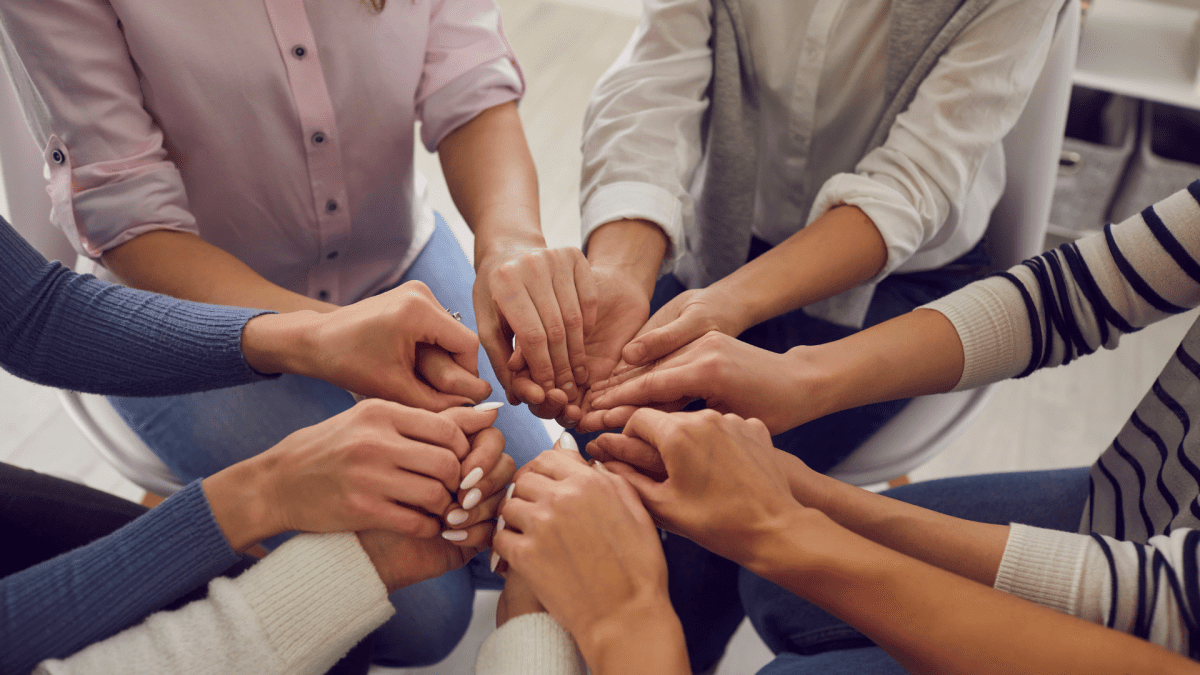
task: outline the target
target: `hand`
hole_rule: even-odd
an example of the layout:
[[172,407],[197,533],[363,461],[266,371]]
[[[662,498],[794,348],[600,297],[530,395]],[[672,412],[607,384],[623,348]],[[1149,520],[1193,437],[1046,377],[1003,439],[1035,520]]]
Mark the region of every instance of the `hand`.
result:
[[262,373],[290,372],[322,379],[366,397],[378,397],[436,412],[451,407],[482,400],[490,394],[491,386],[477,376],[478,339],[471,330],[453,319],[424,284],[414,280],[391,290],[329,313],[306,311],[254,317],[243,331],[243,351],[249,364]]
[[640,463],[653,464],[647,457],[656,451],[661,460],[659,481],[618,462],[609,462],[609,469],[627,479],[660,525],[690,539],[717,554],[742,564],[763,540],[759,535],[773,531],[785,515],[800,507],[790,492],[788,479],[777,458],[779,451],[772,447],[769,432],[761,422],[706,410],[693,413],[669,413],[643,408],[633,415],[621,435],[606,433],[588,447],[600,457],[641,456]]
[[629,368],[644,365],[668,355],[712,331],[735,337],[749,327],[738,309],[741,303],[736,297],[729,297],[719,286],[689,290],[678,295],[657,311],[622,351],[623,364],[615,370],[613,374],[619,374]]
[[585,406],[589,410],[578,426],[582,431],[622,428],[640,405],[667,411],[677,411],[694,399],[703,399],[712,410],[761,420],[772,434],[778,434],[803,422],[810,407],[805,403],[812,399],[812,387],[805,387],[800,371],[800,363],[789,354],[779,354],[758,348],[715,330],[656,361],[626,370],[620,374],[592,385]]
[[389,593],[415,583],[440,576],[445,573],[462,567],[476,555],[488,547],[495,524],[493,520],[485,520],[466,529],[467,539],[453,543],[440,537],[420,538],[377,529],[358,532],[359,540]]
[[496,627],[498,628],[511,619],[521,615],[547,612],[543,604],[539,601],[531,585],[521,574],[510,568],[505,575],[505,584],[497,602],[496,615]]
[[457,500],[446,512],[442,519],[450,529],[443,531],[442,536],[452,541],[461,535],[454,530],[466,529],[481,521],[494,518],[499,504],[515,472],[515,463],[511,456],[503,454],[504,438],[500,431],[492,426],[478,432],[471,440],[471,451],[462,462],[461,475],[457,488]]
[[358,532],[360,541],[390,592],[413,583],[436,577],[463,566],[473,557],[490,545],[497,507],[515,471],[515,465],[511,457],[503,454],[504,440],[502,434],[493,426],[480,427],[482,422],[489,424],[495,419],[495,413],[477,411],[470,408],[455,408],[441,414],[454,421],[467,434],[472,448],[462,463],[462,476],[471,478],[466,488],[461,487],[467,482],[459,482],[460,496],[478,489],[480,496],[472,499],[478,503],[465,511],[454,504],[448,507],[445,519],[449,520],[459,510],[465,519],[453,518],[455,530],[444,530],[439,537],[416,537],[378,529]]
[[[588,381],[584,339],[596,321],[596,292],[590,268],[580,249],[569,247],[550,249],[540,246],[507,243],[486,252],[479,261],[473,295],[480,338],[511,403],[541,404],[552,396],[563,403],[578,396],[578,386]],[[530,372],[530,377],[513,386],[512,373],[522,367],[513,364],[513,337]]]
[[[622,349],[644,324],[649,314],[649,299],[644,289],[621,267],[600,265],[592,269],[598,295],[597,316],[593,327],[585,336],[586,365],[590,384],[607,378],[619,361]],[[576,397],[564,402],[551,397],[539,404],[530,404],[530,408],[537,416],[548,419],[555,418],[563,427],[572,427],[584,416],[582,406],[586,389],[579,387]],[[514,374],[514,386],[521,388],[523,381],[531,383],[528,368]]]
[[494,423],[496,412],[460,408],[438,414],[372,398],[322,423],[295,432],[264,453],[228,468],[204,480],[204,489],[218,523],[235,549],[242,550],[269,536],[291,530],[323,532],[380,528],[416,536],[434,536],[441,529],[439,517],[447,510],[460,483],[461,461],[471,449],[467,437]]
[[529,583],[540,603],[580,641],[581,649],[588,655],[588,640],[616,629],[646,609],[669,610],[665,561],[655,526],[626,480],[586,465],[575,450],[553,450],[544,452],[522,469],[511,498],[501,508],[507,526],[494,537],[494,547],[513,570]]

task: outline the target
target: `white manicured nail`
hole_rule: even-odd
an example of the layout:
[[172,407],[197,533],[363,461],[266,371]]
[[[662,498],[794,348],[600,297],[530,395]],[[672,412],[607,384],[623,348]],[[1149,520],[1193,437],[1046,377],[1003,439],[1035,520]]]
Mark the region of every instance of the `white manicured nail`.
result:
[[495,572],[497,567],[500,560],[499,553],[493,552],[490,558],[490,568],[491,572]]
[[482,467],[476,467],[469,472],[466,477],[463,478],[460,485],[460,489],[469,489],[473,487],[480,481],[484,474]]
[[485,402],[474,406],[474,410],[485,412],[496,410],[502,407],[505,403],[492,401],[490,402]]
[[459,525],[465,522],[469,517],[469,512],[460,508],[452,511],[445,517],[446,522],[452,525]]
[[441,536],[448,541],[460,542],[466,540],[468,536],[467,530],[445,530],[441,532]]
[[482,495],[481,491],[477,488],[473,488],[467,493],[462,502],[462,507],[465,509],[470,509],[477,505],[481,501]]
[[506,500],[511,500],[513,494],[515,489],[515,483],[510,483],[507,489],[506,496]]
[[560,435],[559,444],[562,449],[570,450],[578,452],[578,446],[576,441],[570,433],[565,431]]
[[612,473],[605,467],[603,463],[599,461],[595,461],[593,465],[600,472],[606,474],[612,475]]
[[501,516],[498,517],[497,524],[495,532],[498,533],[504,530],[505,526],[505,520],[502,514]]

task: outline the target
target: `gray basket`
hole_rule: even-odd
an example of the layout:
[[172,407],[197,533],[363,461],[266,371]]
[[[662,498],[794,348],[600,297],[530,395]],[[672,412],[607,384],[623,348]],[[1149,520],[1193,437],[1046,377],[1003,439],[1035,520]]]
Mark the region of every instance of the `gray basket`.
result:
[[1184,188],[1200,176],[1200,111],[1149,102],[1143,103],[1141,140],[1110,212],[1111,222],[1119,222],[1139,212],[1146,207]]
[[1073,90],[1068,118],[1067,135],[1064,140],[1050,216],[1050,231],[1061,236],[1075,237],[1103,228],[1129,162],[1137,144],[1138,128],[1138,101],[1131,98],[1076,86]]

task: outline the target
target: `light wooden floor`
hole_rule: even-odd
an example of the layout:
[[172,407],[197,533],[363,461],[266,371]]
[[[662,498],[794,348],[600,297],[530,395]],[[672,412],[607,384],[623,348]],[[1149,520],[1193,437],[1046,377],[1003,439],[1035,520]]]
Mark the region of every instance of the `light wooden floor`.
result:
[[[975,473],[1088,465],[1109,442],[1157,373],[1196,314],[1191,312],[1124,339],[1120,350],[1088,357],[1087,362],[1036,374],[1026,380],[1003,383],[989,405],[947,451],[911,474],[916,480]],[[579,141],[583,112],[592,85],[618,54],[635,25],[639,0],[498,0],[507,33],[522,64],[529,88],[520,110],[540,177],[542,221],[550,246],[579,245],[578,214]],[[0,372],[0,460],[73,479],[135,500],[142,492],[100,461],[60,407],[53,392]],[[770,655],[748,630],[738,637],[719,673],[731,675],[754,672]],[[418,164],[430,179],[433,205],[449,218],[462,242],[471,239],[450,203],[435,159],[418,148]],[[406,671],[416,673],[464,673],[472,670],[473,656],[466,647],[439,668]],[[482,614],[473,630],[478,635],[489,629],[487,597],[476,604]]]

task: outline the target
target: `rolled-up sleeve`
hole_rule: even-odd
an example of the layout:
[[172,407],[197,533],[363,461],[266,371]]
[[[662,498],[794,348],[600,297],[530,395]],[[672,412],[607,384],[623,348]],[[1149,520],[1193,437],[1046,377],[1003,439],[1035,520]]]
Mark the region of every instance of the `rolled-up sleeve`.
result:
[[490,0],[444,0],[434,6],[424,66],[417,94],[416,116],[421,122],[421,139],[426,148],[432,153],[446,136],[487,108],[518,99],[523,95],[525,84],[515,56],[503,33],[499,12]]
[[582,240],[586,243],[594,229],[619,218],[643,218],[659,225],[672,244],[661,271],[669,271],[685,250],[684,232],[694,218],[694,208],[688,189],[702,157],[702,119],[709,106],[707,91],[712,75],[712,55],[709,43],[712,10],[710,0],[646,0],[640,24],[621,55],[597,83],[585,117],[581,195]]
[[44,153],[52,205],[52,222],[62,229],[77,250],[93,258],[141,233],[157,228],[197,232],[179,171],[166,155],[162,133],[145,107],[137,74],[116,15],[108,3],[96,0],[65,0],[48,4],[39,0],[13,0],[0,3],[0,36],[4,64],[16,87],[28,123]]
[[897,117],[883,145],[866,154],[851,173],[836,174],[825,182],[815,200],[808,219],[810,223],[834,206],[846,204],[859,207],[873,220],[888,248],[888,261],[875,280],[883,278],[936,238],[945,223],[962,215],[969,193],[989,151],[1000,142],[1017,121],[1042,70],[1054,33],[1061,0],[1015,1],[995,2],[970,23],[925,79],[908,109]]

